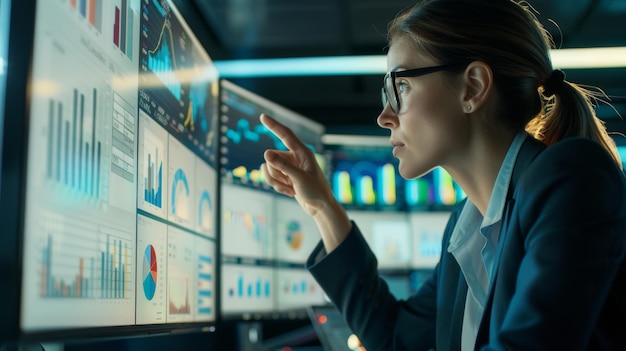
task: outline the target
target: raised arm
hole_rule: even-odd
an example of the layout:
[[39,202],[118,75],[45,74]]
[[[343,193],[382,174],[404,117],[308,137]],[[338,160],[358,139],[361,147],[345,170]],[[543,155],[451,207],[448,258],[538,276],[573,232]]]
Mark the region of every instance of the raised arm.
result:
[[265,162],[261,168],[267,183],[280,193],[294,197],[302,207],[315,221],[319,229],[327,254],[335,249],[345,238],[350,231],[351,224],[344,209],[335,199],[331,188],[318,164],[312,151],[288,128],[267,115],[263,114],[260,118],[261,123],[278,137],[288,149],[287,151],[275,150],[266,150],[264,154]]

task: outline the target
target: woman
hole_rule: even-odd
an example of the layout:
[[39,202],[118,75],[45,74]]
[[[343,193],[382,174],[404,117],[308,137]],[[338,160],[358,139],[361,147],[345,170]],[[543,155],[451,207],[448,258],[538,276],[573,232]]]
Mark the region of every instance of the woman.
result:
[[415,295],[402,302],[395,299],[377,273],[376,260],[355,223],[351,222],[331,191],[311,152],[286,128],[266,115],[260,120],[284,142],[290,151],[267,150],[262,170],[269,183],[279,192],[295,197],[319,227],[323,240],[312,254],[306,265],[368,350],[626,350],[626,185],[615,146],[592,107],[593,94],[564,79],[562,71],[552,69],[549,54],[550,38],[525,5],[509,0],[427,0],[397,17],[389,26],[388,72],[383,83],[383,109],[377,123],[390,131],[390,141],[403,178],[421,177],[435,167],[444,167],[468,196],[452,214],[443,238],[442,254],[432,276]]

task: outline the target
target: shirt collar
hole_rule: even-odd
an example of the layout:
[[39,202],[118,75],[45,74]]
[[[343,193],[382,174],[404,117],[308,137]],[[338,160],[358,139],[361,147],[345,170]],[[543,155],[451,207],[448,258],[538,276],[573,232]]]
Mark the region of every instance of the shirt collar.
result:
[[467,237],[476,231],[478,224],[481,229],[491,226],[501,221],[506,200],[509,185],[511,181],[514,165],[522,145],[528,136],[526,132],[522,131],[516,135],[508,150],[500,169],[488,204],[487,210],[483,218],[475,205],[468,199],[461,213],[451,236],[449,244],[448,251],[451,252],[464,243],[467,239]]

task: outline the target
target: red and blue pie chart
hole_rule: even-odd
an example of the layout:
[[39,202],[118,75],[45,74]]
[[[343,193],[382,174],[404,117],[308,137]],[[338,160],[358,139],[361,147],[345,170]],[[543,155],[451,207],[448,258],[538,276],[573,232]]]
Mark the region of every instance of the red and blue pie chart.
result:
[[148,245],[145,250],[143,264],[143,288],[144,294],[147,300],[152,300],[155,294],[156,289],[157,277],[157,258],[156,253],[152,245]]

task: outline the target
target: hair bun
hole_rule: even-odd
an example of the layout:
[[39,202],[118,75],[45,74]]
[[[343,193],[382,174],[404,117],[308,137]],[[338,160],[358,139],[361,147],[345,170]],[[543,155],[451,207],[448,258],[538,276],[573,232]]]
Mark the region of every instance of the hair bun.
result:
[[565,73],[558,69],[552,71],[550,75],[544,83],[543,86],[543,95],[547,97],[553,96],[560,88],[565,79]]

